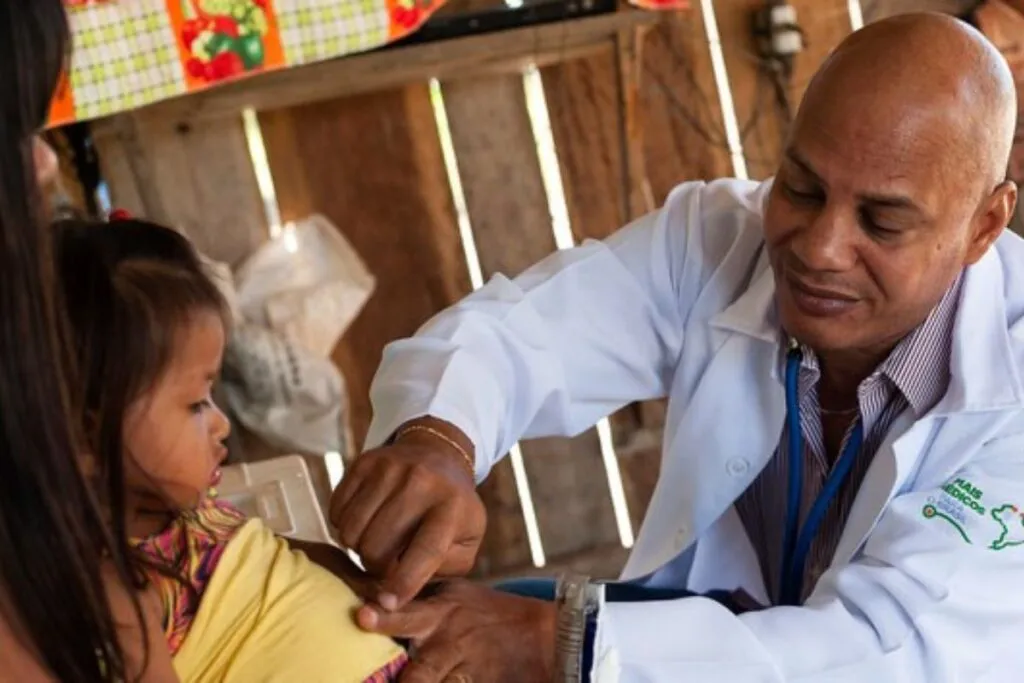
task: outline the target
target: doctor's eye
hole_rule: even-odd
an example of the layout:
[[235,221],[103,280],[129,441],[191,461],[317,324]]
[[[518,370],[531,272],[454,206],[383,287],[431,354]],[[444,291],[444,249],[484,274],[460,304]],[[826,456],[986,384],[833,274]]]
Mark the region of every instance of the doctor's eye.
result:
[[820,189],[804,186],[799,186],[789,183],[784,183],[783,188],[785,196],[792,202],[796,204],[807,205],[816,205],[824,202],[824,194]]

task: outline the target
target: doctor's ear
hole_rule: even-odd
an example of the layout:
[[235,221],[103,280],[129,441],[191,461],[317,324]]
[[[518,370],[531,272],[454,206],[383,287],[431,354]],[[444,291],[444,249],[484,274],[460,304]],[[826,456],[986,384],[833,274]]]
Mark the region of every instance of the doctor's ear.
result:
[[964,265],[972,265],[980,260],[1010,222],[1017,204],[1018,190],[1016,183],[1010,180],[1003,180],[980,205],[972,221],[970,239]]

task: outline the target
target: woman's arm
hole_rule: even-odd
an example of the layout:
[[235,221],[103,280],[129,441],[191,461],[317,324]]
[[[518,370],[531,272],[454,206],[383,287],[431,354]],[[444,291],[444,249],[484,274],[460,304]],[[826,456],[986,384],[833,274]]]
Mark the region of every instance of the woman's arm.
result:
[[[145,622],[145,642],[141,637],[143,632],[128,590],[112,572],[107,572],[105,579],[113,617],[117,625],[129,672],[128,679],[142,683],[179,683],[161,625],[162,611],[159,597],[154,590],[146,590],[139,597]],[[54,683],[55,679],[41,663],[39,657],[18,633],[16,625],[3,615],[6,610],[0,610],[0,683]]]
[[6,682],[33,683],[51,683],[55,680],[42,666],[36,653],[32,652],[28,643],[16,636],[16,630],[0,612],[0,681]]
[[106,584],[113,617],[116,623],[128,670],[128,679],[140,683],[180,683],[174,668],[162,625],[163,611],[160,596],[152,585],[148,587],[138,595],[145,628],[140,623],[129,589],[111,572],[106,574]]

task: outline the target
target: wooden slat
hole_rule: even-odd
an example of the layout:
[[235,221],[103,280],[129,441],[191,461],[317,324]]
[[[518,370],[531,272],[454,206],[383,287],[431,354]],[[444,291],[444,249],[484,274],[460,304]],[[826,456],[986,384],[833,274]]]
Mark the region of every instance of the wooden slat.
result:
[[351,423],[356,443],[363,443],[370,418],[369,387],[386,343],[412,334],[432,315],[470,290],[427,87],[421,85],[263,113],[260,120],[283,220],[290,220],[316,212],[325,215],[343,232],[377,279],[376,291],[334,351],[334,358],[344,373],[350,401]]
[[[499,273],[514,276],[555,249],[547,200],[541,178],[536,148],[527,112],[522,80],[519,76],[449,80],[442,85],[468,210],[485,276]],[[523,442],[522,449],[546,553],[553,558],[616,541],[617,533],[596,433],[592,430],[575,439],[546,439]],[[526,564],[527,554],[517,558],[512,552],[502,557],[502,566],[491,567],[495,571]],[[501,543],[501,538],[491,534],[490,542]]]
[[641,111],[642,105],[641,89],[644,65],[642,49],[651,26],[643,26],[620,31],[616,41],[620,122],[620,145],[623,158],[627,218],[631,221],[651,212],[657,207],[651,188],[646,165],[644,123]]
[[865,22],[873,21],[900,13],[926,11],[937,12],[963,16],[973,10],[978,4],[978,0],[861,0]]
[[646,37],[642,56],[641,95],[647,171],[655,201],[660,204],[674,186],[686,180],[703,179],[731,175],[731,166],[711,67],[710,56],[702,18],[698,9],[666,13]]
[[798,14],[798,19],[806,34],[806,48],[796,59],[790,92],[791,100],[795,109],[801,99],[808,83],[828,55],[851,31],[851,26],[847,0],[790,0]]
[[304,104],[412,83],[421,83],[433,78],[517,72],[530,64],[544,65],[581,56],[611,41],[620,30],[657,21],[656,13],[639,10],[626,11],[401,48],[391,48],[267,74],[163,103],[181,110],[181,115],[193,118],[237,113],[249,107],[261,110]]
[[550,66],[541,70],[554,139],[559,159],[570,222],[576,240],[606,237],[629,221],[627,186],[629,181],[622,146],[622,123],[617,55],[615,46],[610,43],[593,56]]
[[791,111],[788,115],[778,103],[773,78],[761,63],[752,29],[755,12],[765,6],[762,0],[717,0],[714,4],[733,99],[749,175],[753,179],[764,179],[774,174],[781,155],[790,122],[789,117],[795,113],[808,82],[829,53],[851,31],[847,0],[791,0],[790,4],[796,9],[799,23],[805,33],[806,43],[804,51],[795,57],[787,97]]
[[776,102],[772,79],[761,64],[757,51],[753,30],[753,21],[756,11],[766,6],[763,0],[717,0],[714,4],[723,51],[749,176],[754,179],[764,179],[774,174],[779,160],[788,122],[782,117]]
[[110,186],[114,205],[184,231],[208,257],[236,265],[267,239],[267,225],[240,117],[235,115],[194,122],[180,119],[164,109],[156,107],[137,113],[124,114],[94,125],[94,135],[104,175]]

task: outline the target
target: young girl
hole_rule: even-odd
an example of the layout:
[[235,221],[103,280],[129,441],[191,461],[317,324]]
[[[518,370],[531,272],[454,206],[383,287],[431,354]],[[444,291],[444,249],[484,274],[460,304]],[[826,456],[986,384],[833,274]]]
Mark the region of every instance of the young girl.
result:
[[115,533],[133,539],[143,603],[153,616],[146,639],[146,681],[211,681],[352,682],[393,680],[406,657],[391,640],[360,631],[354,624],[355,594],[332,570],[344,576],[347,557],[333,546],[303,545],[327,570],[271,533],[259,520],[248,520],[229,505],[207,495],[219,480],[230,423],[210,399],[211,387],[220,369],[226,331],[222,299],[189,243],[173,230],[136,220],[119,220],[106,224],[63,222],[54,227],[56,263],[83,389],[88,468],[121,484],[109,504]]

